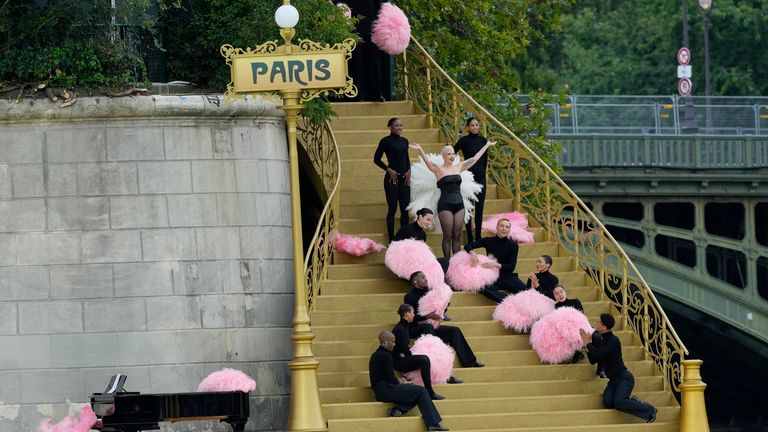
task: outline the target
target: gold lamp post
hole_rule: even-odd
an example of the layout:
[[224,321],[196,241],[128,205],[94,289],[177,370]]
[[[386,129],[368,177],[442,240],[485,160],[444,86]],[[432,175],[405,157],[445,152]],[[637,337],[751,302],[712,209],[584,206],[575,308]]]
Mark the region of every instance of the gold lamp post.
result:
[[299,17],[297,9],[290,4],[290,0],[283,0],[283,4],[275,11],[275,19],[285,44],[278,46],[277,41],[270,41],[245,50],[224,44],[220,50],[231,70],[232,81],[227,86],[226,99],[241,98],[248,94],[260,94],[277,102],[281,99],[286,121],[289,156],[295,292],[295,306],[292,339],[294,347],[292,361],[288,364],[291,371],[291,399],[287,431],[327,431],[327,425],[321,406],[317,376],[318,363],[311,349],[311,342],[314,338],[311,328],[308,307],[308,297],[304,267],[297,139],[297,118],[303,102],[330,92],[349,97],[356,96],[357,90],[347,72],[347,62],[356,43],[352,38],[332,46],[308,40],[300,40],[298,46],[292,43]]

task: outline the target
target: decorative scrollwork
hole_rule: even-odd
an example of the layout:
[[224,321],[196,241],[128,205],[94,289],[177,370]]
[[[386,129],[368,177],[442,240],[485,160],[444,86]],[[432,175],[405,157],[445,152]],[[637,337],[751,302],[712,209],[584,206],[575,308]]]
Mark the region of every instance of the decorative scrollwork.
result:
[[443,136],[449,141],[457,139],[468,114],[478,118],[483,128],[482,134],[500,144],[489,150],[488,174],[492,181],[512,197],[515,209],[531,216],[545,229],[551,239],[560,243],[601,290],[602,295],[617,307],[628,326],[637,334],[649,356],[661,370],[666,382],[674,392],[678,392],[682,377],[682,362],[687,352],[649,287],[624,251],[591,211],[549,167],[512,132],[475,101],[445,73],[413,37],[405,55],[398,57],[397,69],[399,80],[397,86],[419,107],[429,115],[430,123],[441,130]]

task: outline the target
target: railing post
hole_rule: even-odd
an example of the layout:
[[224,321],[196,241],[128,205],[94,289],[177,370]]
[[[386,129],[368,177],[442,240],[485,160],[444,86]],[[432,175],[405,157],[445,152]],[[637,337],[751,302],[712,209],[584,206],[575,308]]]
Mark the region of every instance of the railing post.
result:
[[650,321],[648,313],[648,302],[646,301],[643,306],[642,332],[644,351],[644,359],[648,360],[650,356],[649,347],[650,349],[649,339],[649,335]]
[[700,373],[701,360],[683,360],[683,381],[680,386],[681,396],[681,409],[680,432],[709,432],[709,428],[704,395],[704,391],[707,385],[702,381]]
[[407,101],[409,98],[408,73],[407,50],[402,53],[403,59],[403,75],[404,93],[404,97]]
[[574,224],[573,222],[574,236],[574,258],[576,266],[575,270],[579,268],[579,243],[580,235],[578,212],[578,205],[576,202],[573,208],[573,218]]
[[550,240],[554,241],[554,230],[551,223],[552,219],[551,202],[551,192],[549,172],[545,172],[545,213],[546,217],[545,226],[547,230]]
[[519,154],[515,151],[514,162],[514,188],[515,186],[514,197],[515,197],[514,202],[515,202],[514,207],[516,211],[521,211],[521,201],[520,178],[520,161]]
[[460,132],[459,115],[458,111],[456,89],[454,88],[451,89],[452,113],[453,127],[455,128],[454,135],[450,137],[446,137],[447,143],[449,145],[457,140]]
[[431,70],[428,66],[426,69],[427,100],[428,116],[428,128],[433,128],[433,117],[432,94],[432,89]]
[[670,360],[666,350],[667,342],[667,331],[666,327],[667,325],[666,320],[661,320],[661,336],[662,340],[661,345],[662,352],[658,354],[662,357],[662,370],[665,376],[662,382],[663,386],[663,390],[666,391],[670,388],[670,384],[668,381],[670,378],[667,372],[670,366]]

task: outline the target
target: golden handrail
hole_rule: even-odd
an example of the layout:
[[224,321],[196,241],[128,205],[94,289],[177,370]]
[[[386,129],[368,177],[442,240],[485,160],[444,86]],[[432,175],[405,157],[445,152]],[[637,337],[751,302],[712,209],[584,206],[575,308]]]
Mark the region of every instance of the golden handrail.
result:
[[321,177],[328,199],[323,209],[313,236],[305,256],[304,271],[307,287],[307,306],[310,313],[314,308],[314,297],[320,294],[321,283],[326,279],[328,270],[332,259],[332,237],[339,224],[340,178],[340,158],[337,143],[328,121],[318,124],[300,116],[297,128],[299,132],[299,141],[306,151],[317,173]]
[[571,253],[576,263],[585,271],[620,312],[625,321],[640,339],[648,355],[655,363],[664,376],[665,382],[674,392],[679,392],[682,379],[682,362],[688,353],[653,293],[635,266],[618,243],[582,200],[565,184],[549,166],[512,132],[455,83],[418,42],[412,36],[410,45],[397,64],[402,87],[409,98],[430,116],[430,122],[440,129],[443,137],[453,143],[459,136],[466,114],[470,113],[483,124],[487,138],[500,143],[489,151],[489,176],[498,186],[511,194],[516,210],[523,211],[534,217],[549,234]]

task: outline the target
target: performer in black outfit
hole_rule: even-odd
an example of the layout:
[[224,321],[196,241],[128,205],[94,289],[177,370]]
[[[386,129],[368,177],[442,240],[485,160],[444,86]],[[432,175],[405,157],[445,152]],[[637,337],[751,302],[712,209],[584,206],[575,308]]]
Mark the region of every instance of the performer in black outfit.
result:
[[549,271],[553,262],[552,257],[548,255],[542,255],[537,259],[536,264],[537,274],[529,273],[529,277],[526,284],[526,288],[534,288],[544,295],[545,295],[555,301],[555,298],[553,293],[555,286],[559,283],[559,279]]
[[351,77],[358,91],[357,101],[382,101],[391,99],[392,86],[391,67],[391,57],[376,46],[372,41],[372,26],[377,17],[383,3],[388,2],[383,0],[345,0],[350,9],[352,17],[360,19],[355,25],[357,33],[361,39],[352,53],[352,57],[349,63]]
[[580,328],[581,337],[587,347],[589,361],[593,364],[599,362],[603,365],[609,381],[603,395],[603,403],[606,408],[613,408],[634,415],[650,423],[656,420],[657,410],[654,406],[635,397],[630,397],[635,384],[634,375],[624,366],[621,349],[621,342],[611,331],[615,324],[613,316],[604,312],[597,321],[595,328],[602,336],[602,341],[598,347],[592,343],[592,336]]
[[395,336],[390,332],[384,331],[379,334],[380,347],[371,355],[369,362],[369,376],[371,385],[377,401],[396,403],[396,407],[391,408],[386,412],[393,417],[399,417],[411,410],[414,406],[418,405],[428,431],[446,431],[450,429],[440,425],[441,417],[425,388],[417,385],[409,384],[401,384],[396,377],[394,372],[392,352],[395,345]]
[[413,239],[426,242],[427,238],[425,230],[430,227],[433,221],[434,217],[433,211],[427,208],[423,208],[417,211],[417,217],[415,221],[400,228],[394,238],[394,241],[399,241],[407,239]]
[[[579,299],[571,299],[567,298],[567,294],[563,285],[557,284],[554,289],[553,294],[555,298],[555,309],[563,307],[571,307],[583,313],[584,311],[582,304]],[[580,350],[576,350],[571,360],[571,363],[576,363],[582,360],[584,356]]]
[[[376,165],[385,170],[384,183],[384,188],[388,209],[386,217],[387,229],[389,241],[394,241],[394,217],[399,203],[400,209],[400,227],[408,225],[409,216],[406,209],[410,202],[410,162],[408,152],[409,141],[401,136],[403,128],[402,122],[397,118],[393,118],[388,121],[387,125],[390,130],[390,135],[381,139],[375,152],[373,160]],[[387,165],[382,160],[383,154],[387,159]]]
[[445,397],[434,392],[431,383],[431,365],[429,357],[425,355],[415,355],[411,353],[409,343],[411,336],[411,324],[414,318],[414,310],[407,305],[401,305],[398,310],[400,317],[400,321],[396,324],[392,330],[395,338],[395,343],[392,353],[394,369],[401,372],[408,372],[420,369],[421,377],[425,387],[432,400],[441,400]]
[[505,290],[514,294],[527,288],[519,279],[515,270],[519,248],[517,243],[507,237],[511,227],[510,221],[506,219],[500,219],[497,224],[495,237],[481,238],[464,246],[464,250],[470,253],[472,264],[477,266],[477,256],[473,250],[479,248],[485,248],[487,255],[493,255],[497,261],[496,263],[487,263],[482,265],[489,267],[495,267],[499,268],[499,278],[494,283],[483,290],[482,294],[499,304],[507,296],[498,290]]
[[[441,325],[436,329],[431,325],[427,324],[426,326],[419,325],[418,330],[419,334],[431,334],[438,337],[454,349],[460,362],[463,367],[482,367],[485,365],[478,362],[464,335],[460,328],[452,326]],[[428,293],[428,285],[426,277],[423,272],[416,272],[411,275],[410,280],[413,289],[404,295],[404,303],[411,306],[416,315],[414,321],[419,324],[428,319],[439,320],[443,320],[442,314],[433,313],[425,316],[419,313],[418,304],[419,300]],[[451,377],[450,383],[459,383],[458,379]]]
[[[475,165],[469,169],[473,174],[475,181],[483,186],[482,190],[477,196],[477,200],[475,204],[473,217],[475,225],[474,236],[471,221],[466,224],[467,237],[468,243],[481,238],[484,204],[486,196],[487,183],[486,176],[486,170],[488,161],[488,157],[487,153],[483,153]],[[487,139],[478,134],[479,130],[479,122],[474,116],[467,120],[466,125],[469,130],[468,134],[460,138],[454,146],[455,153],[463,152],[463,158],[468,159],[476,156],[486,143]]]

